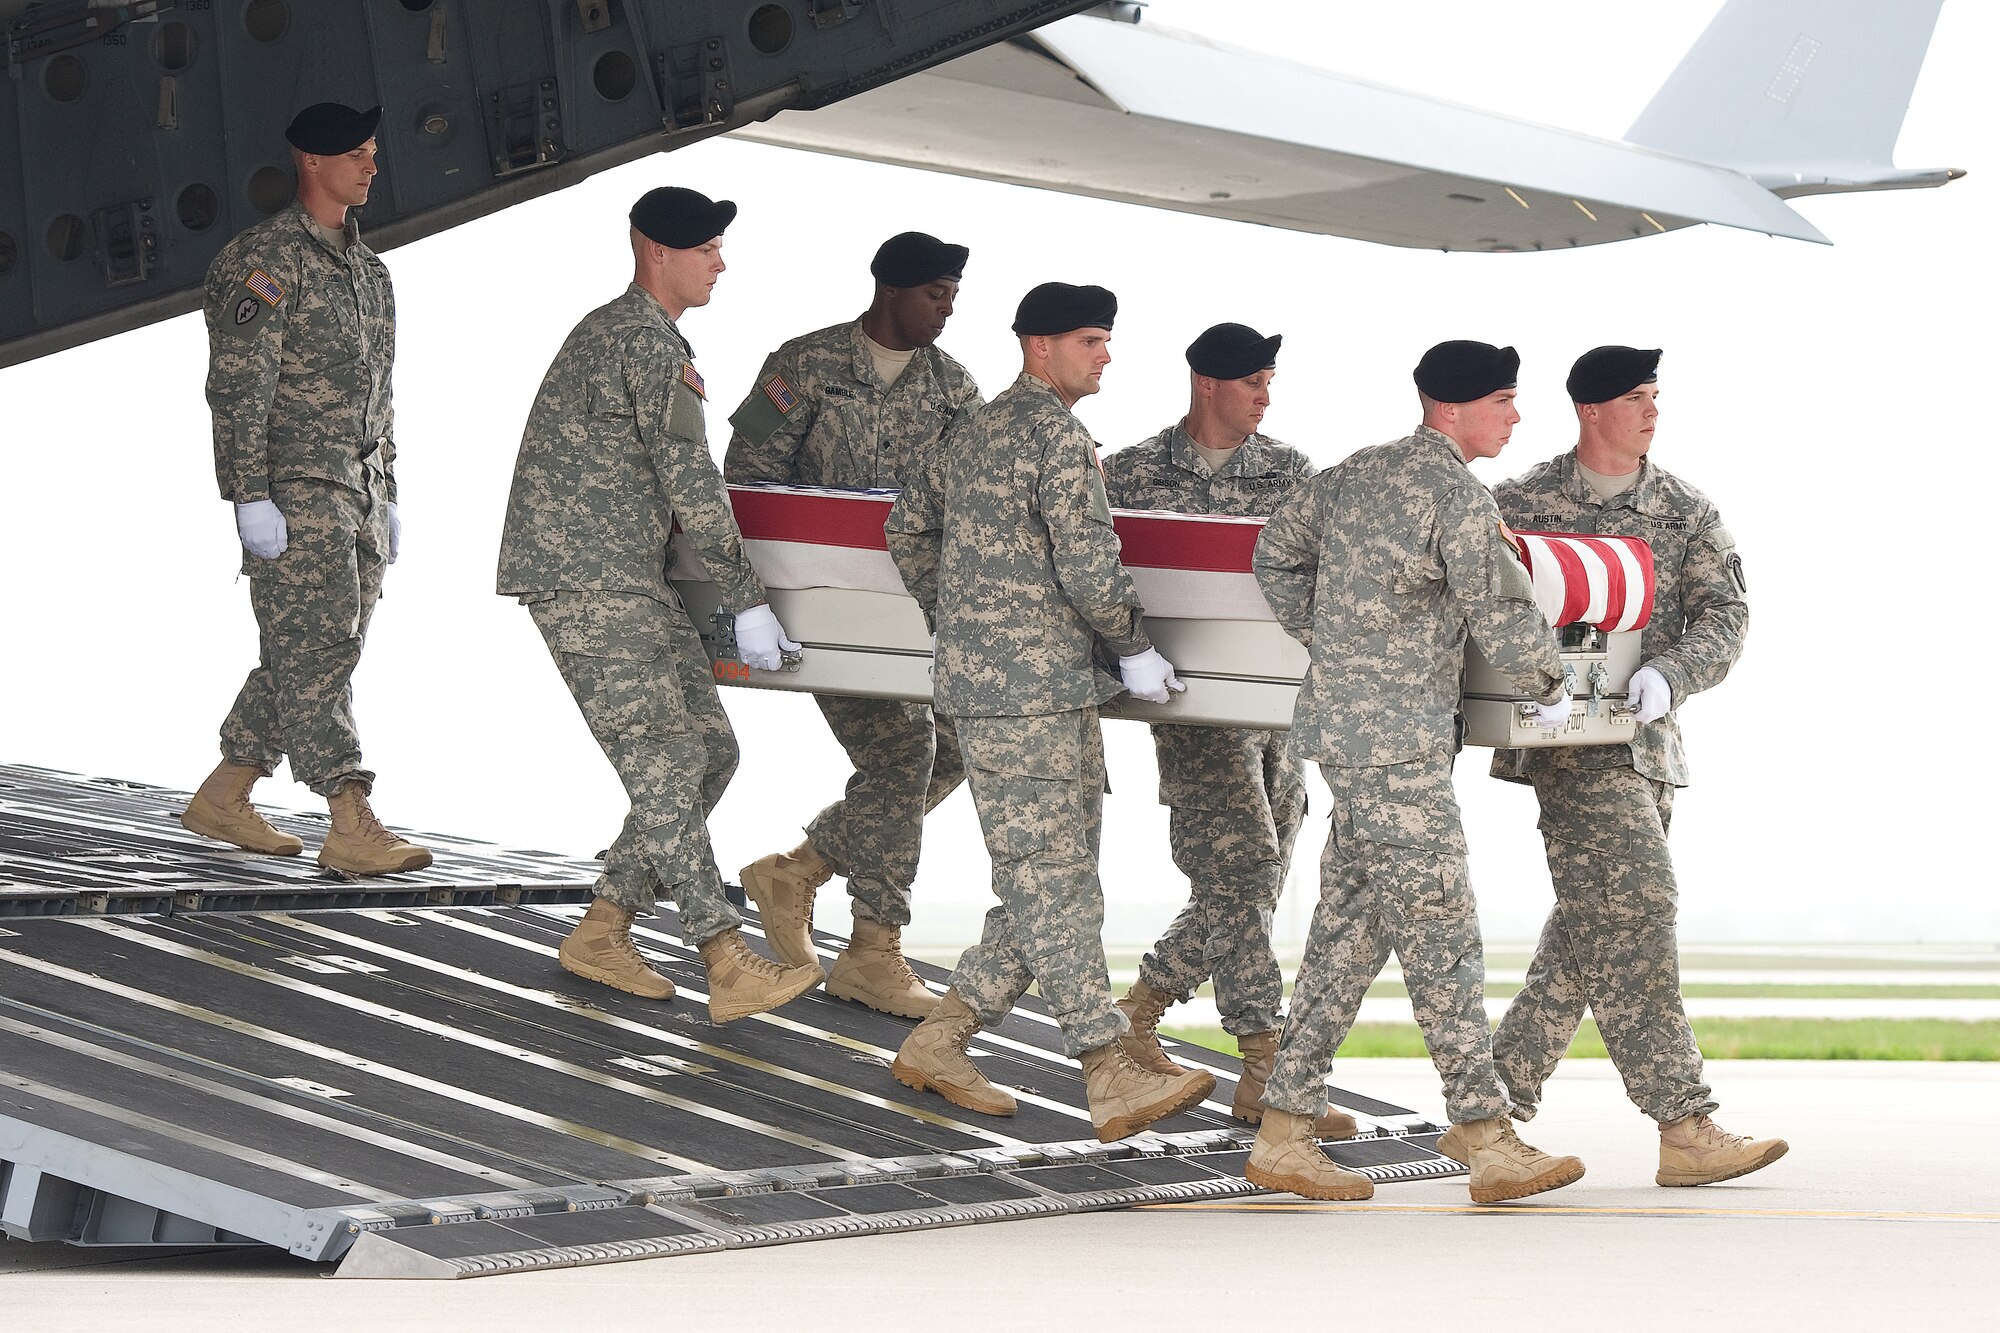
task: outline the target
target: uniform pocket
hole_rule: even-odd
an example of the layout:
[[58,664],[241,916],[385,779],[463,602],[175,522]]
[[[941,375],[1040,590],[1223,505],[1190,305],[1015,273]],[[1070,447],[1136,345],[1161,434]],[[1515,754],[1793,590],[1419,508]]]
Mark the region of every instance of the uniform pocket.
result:
[[1033,717],[963,717],[956,720],[961,752],[966,766],[997,774],[1063,781],[1077,781],[1083,770],[1082,739],[1078,716],[1075,712]]
[[1463,832],[1453,811],[1448,813],[1426,805],[1406,803],[1372,797],[1356,797],[1347,801],[1345,829],[1355,840],[1407,848],[1449,856],[1463,857],[1467,850]]
[[671,644],[671,609],[661,602],[639,594],[582,591],[561,593],[552,601],[531,604],[530,611],[555,651],[568,655],[617,661],[650,662],[658,660]]

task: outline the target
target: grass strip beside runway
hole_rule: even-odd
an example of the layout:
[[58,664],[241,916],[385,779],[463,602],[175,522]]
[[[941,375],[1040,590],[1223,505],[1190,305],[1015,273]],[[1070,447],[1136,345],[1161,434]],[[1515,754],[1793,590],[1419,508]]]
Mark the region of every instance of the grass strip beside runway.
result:
[[[2000,1021],[1933,1019],[1806,1019],[1752,1018],[1693,1018],[1692,1025],[1703,1056],[1713,1059],[2000,1061]],[[1357,1023],[1338,1054],[1345,1058],[1424,1058],[1427,1054],[1417,1027],[1408,1024]],[[1166,1026],[1163,1031],[1187,1041],[1234,1054],[1235,1040],[1219,1028],[1185,1028]],[[1585,1019],[1569,1052],[1572,1057],[1605,1058],[1607,1054],[1594,1022]]]

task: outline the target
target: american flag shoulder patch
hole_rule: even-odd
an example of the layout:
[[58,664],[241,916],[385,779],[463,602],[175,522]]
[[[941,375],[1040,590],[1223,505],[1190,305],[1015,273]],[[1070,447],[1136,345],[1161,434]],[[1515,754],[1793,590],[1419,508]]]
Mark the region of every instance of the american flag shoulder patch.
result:
[[705,382],[691,362],[684,362],[681,374],[683,382],[705,400]]
[[799,403],[798,397],[781,376],[773,375],[761,384],[761,390],[780,412],[788,415],[796,409]]
[[261,268],[253,271],[245,281],[245,286],[272,307],[280,305],[284,299],[284,292]]

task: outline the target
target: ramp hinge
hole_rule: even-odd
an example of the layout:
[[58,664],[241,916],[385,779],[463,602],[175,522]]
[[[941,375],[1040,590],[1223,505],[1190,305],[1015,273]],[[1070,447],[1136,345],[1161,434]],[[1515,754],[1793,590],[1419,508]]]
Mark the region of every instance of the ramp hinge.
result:
[[494,175],[501,177],[555,162],[561,155],[561,117],[556,81],[550,76],[493,92],[488,101],[489,137]]
[[822,30],[833,27],[858,15],[862,7],[862,0],[809,0],[808,9],[814,26]]
[[91,214],[97,252],[107,287],[121,287],[145,282],[153,276],[158,265],[159,240],[150,200],[140,200],[98,209]]
[[734,108],[734,85],[730,76],[727,47],[720,36],[711,35],[698,41],[669,48],[659,56],[659,83],[666,90],[670,129],[689,129],[727,121]]

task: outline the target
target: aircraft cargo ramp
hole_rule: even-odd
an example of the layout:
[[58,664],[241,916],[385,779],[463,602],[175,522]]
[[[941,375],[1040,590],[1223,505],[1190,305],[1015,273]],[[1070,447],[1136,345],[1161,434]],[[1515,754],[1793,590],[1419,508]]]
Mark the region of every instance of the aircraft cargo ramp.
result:
[[[819,994],[721,1028],[707,1021],[701,964],[666,911],[634,933],[680,995],[652,1003],[568,976],[553,957],[588,893],[589,863],[454,842],[427,873],[359,884],[312,877],[310,865],[220,852],[177,828],[177,793],[0,766],[0,890],[12,906],[0,927],[0,1230],[13,1239],[127,1246],[270,1245],[355,1276],[454,1277],[1254,1193],[1239,1174],[1249,1134],[1225,1114],[1235,1061],[1176,1043],[1174,1054],[1218,1073],[1217,1099],[1117,1145],[1092,1140],[1079,1069],[1060,1056],[1056,1029],[1034,1000],[972,1048],[995,1079],[1018,1088],[1016,1118],[982,1118],[902,1087],[886,1067],[909,1024]],[[1330,1151],[1383,1182],[1460,1172],[1432,1150],[1436,1128],[1408,1110],[1334,1088],[1331,1099],[1362,1119],[1364,1135]]]

